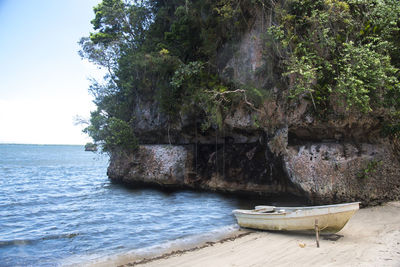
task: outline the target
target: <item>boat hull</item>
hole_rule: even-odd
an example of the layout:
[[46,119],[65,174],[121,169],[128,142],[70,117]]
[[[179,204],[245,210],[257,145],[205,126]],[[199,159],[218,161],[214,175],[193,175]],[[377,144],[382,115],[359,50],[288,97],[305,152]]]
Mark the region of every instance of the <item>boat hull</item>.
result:
[[266,213],[254,211],[242,210],[236,210],[233,212],[237,219],[238,223],[241,227],[265,230],[288,231],[315,231],[315,223],[318,219],[318,226],[321,232],[326,233],[335,233],[341,230],[359,208],[359,202],[354,203],[311,207],[283,208],[279,208],[281,212]]

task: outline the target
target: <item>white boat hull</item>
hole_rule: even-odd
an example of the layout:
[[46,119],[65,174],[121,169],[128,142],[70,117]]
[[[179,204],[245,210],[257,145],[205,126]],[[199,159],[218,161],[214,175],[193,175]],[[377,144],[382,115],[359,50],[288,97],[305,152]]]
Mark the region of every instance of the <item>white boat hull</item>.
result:
[[321,231],[325,233],[335,233],[341,230],[359,208],[359,202],[351,203],[332,205],[308,207],[285,207],[275,208],[275,212],[260,212],[256,210],[234,210],[233,212],[237,219],[238,223],[241,227],[265,230],[290,231],[314,231],[316,219],[318,220],[318,226]]

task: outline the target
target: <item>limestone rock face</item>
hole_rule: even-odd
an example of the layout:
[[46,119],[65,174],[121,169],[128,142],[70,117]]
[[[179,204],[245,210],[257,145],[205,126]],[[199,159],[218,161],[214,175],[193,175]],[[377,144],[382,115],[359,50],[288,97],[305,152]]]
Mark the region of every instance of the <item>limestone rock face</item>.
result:
[[318,203],[330,203],[350,201],[361,201],[364,205],[371,204],[377,204],[383,201],[393,199],[393,196],[400,196],[399,162],[388,147],[381,145],[366,144],[366,143],[356,145],[348,143],[327,143],[311,144],[307,145],[289,146],[285,158],[285,164],[289,177],[293,183],[298,184],[313,202]]
[[285,177],[283,166],[280,158],[276,157],[258,142],[249,144],[222,144],[217,146],[208,144],[190,145],[142,145],[135,154],[113,153],[108,171],[109,177],[116,181],[132,184],[141,184],[158,185],[166,187],[178,187],[199,188],[217,191],[250,194],[267,195],[281,193],[290,193],[300,195],[298,188]]
[[185,174],[188,157],[188,152],[187,148],[183,146],[157,145],[147,145],[145,146],[141,146],[137,152],[133,154],[127,154],[122,152],[116,153],[118,152],[113,153],[108,171],[109,176],[118,181],[130,183],[143,183],[163,185],[180,185],[184,183]]
[[222,77],[230,80],[234,80],[242,84],[250,84],[254,86],[261,87],[265,86],[266,81],[265,77],[260,77],[256,74],[258,68],[262,66],[265,62],[263,59],[263,49],[262,45],[263,39],[263,35],[266,29],[263,16],[261,13],[255,15],[255,18],[250,22],[251,26],[248,31],[244,33],[239,43],[235,44],[227,44],[219,53],[219,59]]

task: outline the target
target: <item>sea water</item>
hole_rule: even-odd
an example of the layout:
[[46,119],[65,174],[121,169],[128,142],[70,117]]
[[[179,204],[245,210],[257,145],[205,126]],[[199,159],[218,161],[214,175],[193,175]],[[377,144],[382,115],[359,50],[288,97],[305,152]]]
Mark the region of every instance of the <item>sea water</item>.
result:
[[159,190],[138,188],[134,189],[110,182],[106,175],[108,156],[84,151],[83,146],[38,145],[11,145],[1,144],[0,149],[0,266],[55,266],[81,263],[111,255],[121,254],[133,251],[145,254],[150,250],[185,243],[195,242],[199,239],[212,239],[236,228],[235,220],[230,211],[237,208],[247,208],[260,203],[212,193],[185,191],[164,192]]

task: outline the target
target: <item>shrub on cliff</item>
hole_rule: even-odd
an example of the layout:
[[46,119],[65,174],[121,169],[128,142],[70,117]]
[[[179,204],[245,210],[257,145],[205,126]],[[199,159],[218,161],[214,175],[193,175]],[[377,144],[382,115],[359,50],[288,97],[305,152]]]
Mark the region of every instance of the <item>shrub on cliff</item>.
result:
[[[80,40],[81,56],[102,67],[108,72],[103,82],[94,81],[89,90],[95,97],[95,103],[99,109],[91,114],[91,125],[84,130],[97,142],[102,143],[106,150],[117,144],[126,145],[132,141],[122,142],[116,141],[115,134],[111,130],[115,121],[133,129],[131,122],[133,108],[137,99],[156,99],[161,109],[168,116],[168,123],[172,122],[181,111],[197,109],[205,112],[211,119],[221,117],[214,114],[220,112],[219,106],[230,101],[231,96],[219,97],[219,93],[226,91],[232,84],[224,82],[219,78],[216,59],[217,52],[227,41],[239,37],[241,32],[246,28],[246,20],[249,16],[248,9],[252,0],[235,1],[231,0],[217,1],[206,0],[196,1],[179,0],[171,1],[150,0],[143,1],[104,0],[94,8],[95,17],[92,21],[94,32]],[[116,139],[129,138],[125,134]]]
[[[204,125],[209,126],[211,122],[222,127],[223,115],[235,108],[236,101],[241,101],[254,110],[263,103],[267,88],[257,88],[249,84],[241,84],[227,77],[222,78],[220,74],[221,57],[218,53],[224,50],[235,51],[235,43],[261,13],[269,17],[265,56],[276,77],[280,77],[275,86],[280,86],[281,91],[288,90],[289,102],[294,102],[306,98],[312,102],[316,113],[322,117],[328,114],[338,112],[338,107],[371,114],[378,111],[384,118],[387,131],[395,136],[399,129],[400,87],[400,2],[396,0],[297,0],[277,1],[255,0],[192,0],[175,0],[171,1],[151,0],[138,1],[104,0],[94,8],[95,17],[92,21],[94,31],[87,37],[81,39],[81,55],[109,71],[103,82],[93,82],[90,89],[95,98],[98,110],[92,113],[91,124],[86,130],[96,142],[103,143],[107,150],[115,146],[125,146],[131,149],[136,141],[133,136],[134,126],[131,121],[134,108],[139,100],[156,100],[161,110],[168,117],[168,123],[174,122],[180,114],[190,112],[206,117]],[[123,134],[112,132],[123,130]],[[256,70],[262,75],[262,70]]]
[[138,148],[138,142],[135,136],[132,128],[129,123],[123,120],[113,117],[109,118],[97,111],[96,111],[91,113],[90,125],[84,129],[84,132],[90,135],[96,143],[102,145],[102,149],[106,152],[110,152],[118,148],[123,148],[127,150],[132,152]]
[[279,48],[280,61],[284,63],[282,73],[289,79],[290,97],[295,100],[299,98],[308,98],[314,105],[315,111],[321,115],[336,112],[335,103],[344,103],[346,109],[361,111],[365,113],[386,109],[387,119],[392,111],[400,109],[400,2],[396,0],[350,0],[346,1],[332,0],[288,0],[274,6],[278,24],[269,28],[268,32]]

